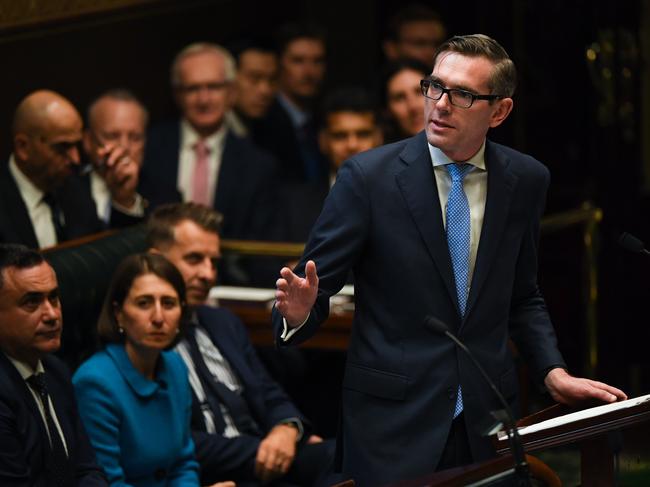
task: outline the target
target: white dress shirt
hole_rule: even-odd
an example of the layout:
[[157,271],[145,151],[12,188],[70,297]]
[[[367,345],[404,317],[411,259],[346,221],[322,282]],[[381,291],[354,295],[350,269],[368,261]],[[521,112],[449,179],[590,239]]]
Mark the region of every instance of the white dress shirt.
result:
[[19,192],[24,202],[40,248],[53,246],[58,243],[54,226],[52,219],[52,213],[50,207],[43,200],[44,192],[34,185],[18,167],[12,153],[9,160],[9,170],[15,181]]
[[[463,185],[470,209],[470,262],[468,283],[471,286],[477,255],[481,231],[484,217],[487,194],[487,170],[485,162],[485,141],[476,154],[464,163],[475,166],[464,178]],[[454,162],[449,158],[438,148],[428,144],[430,154],[435,176],[444,228],[446,228],[446,210],[451,184],[451,177],[445,166]],[[301,325],[291,329],[283,317],[284,328],[280,338],[284,341],[288,340],[309,320],[309,315]]]
[[[475,166],[464,178],[463,185],[470,209],[470,259],[468,283],[471,287],[472,278],[475,266],[484,216],[487,191],[487,171],[484,157],[485,141],[478,152],[464,163]],[[440,149],[428,144],[435,175],[444,228],[446,228],[446,210],[451,184],[451,177],[445,166],[454,162],[445,155]]]
[[[21,376],[32,395],[35,401],[51,443],[51,433],[48,429],[43,404],[39,395],[27,382],[28,378],[35,374],[45,372],[41,361],[39,360],[35,370],[29,365],[21,361],[15,359],[5,354],[10,361],[16,368]],[[51,398],[48,393],[48,405],[50,412],[52,418],[58,433],[62,441],[66,455],[68,455],[67,444],[59,422]]]
[[[196,326],[195,335],[197,344],[207,368],[215,379],[237,394],[242,394],[242,385],[230,365],[210,338],[206,331],[200,326]],[[191,357],[188,345],[185,341],[181,341],[175,348],[188,368],[190,384],[198,400],[202,404],[206,403],[206,394]],[[223,437],[230,438],[240,436],[241,432],[237,428],[228,410],[220,403],[221,412],[225,423]],[[208,434],[209,433],[216,433],[215,419],[211,410],[206,407],[201,407]]]
[[[201,137],[184,118],[181,122],[181,139],[179,151],[179,162],[177,178],[177,182],[178,188],[182,195],[183,201],[192,201],[194,176],[196,162],[196,151],[195,146]],[[204,139],[206,146],[209,150],[208,159],[208,193],[210,201],[210,207],[214,204],[219,172],[222,160],[225,142],[225,137],[227,132],[227,128],[225,124],[215,133]]]

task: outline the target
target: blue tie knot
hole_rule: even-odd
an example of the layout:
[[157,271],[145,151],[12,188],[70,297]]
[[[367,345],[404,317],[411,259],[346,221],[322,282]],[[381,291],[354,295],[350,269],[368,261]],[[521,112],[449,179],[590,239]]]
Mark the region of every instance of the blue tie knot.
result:
[[463,163],[452,163],[445,166],[451,177],[453,182],[461,181],[462,182],[464,178],[472,169],[474,165]]

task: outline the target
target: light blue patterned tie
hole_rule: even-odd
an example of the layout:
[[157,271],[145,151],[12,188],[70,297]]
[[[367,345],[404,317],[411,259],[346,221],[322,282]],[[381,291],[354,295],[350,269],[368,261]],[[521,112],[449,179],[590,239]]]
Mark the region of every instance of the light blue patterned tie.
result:
[[[464,317],[468,293],[469,268],[470,254],[470,210],[467,198],[463,188],[463,179],[471,170],[473,166],[469,164],[448,164],[446,167],[452,180],[446,211],[447,239],[455,279],[456,289],[461,316]],[[461,387],[459,383],[457,399],[454,412],[454,419],[463,411],[463,403]]]

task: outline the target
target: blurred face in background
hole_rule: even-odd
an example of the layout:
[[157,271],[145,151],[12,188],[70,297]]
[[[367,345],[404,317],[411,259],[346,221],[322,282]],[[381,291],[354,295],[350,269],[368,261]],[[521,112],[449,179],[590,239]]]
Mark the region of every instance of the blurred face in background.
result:
[[236,97],[235,106],[238,112],[249,118],[256,119],[265,115],[274,99],[277,89],[278,65],[277,56],[272,52],[250,49],[245,51],[240,55],[239,64],[236,80]]
[[418,60],[427,66],[431,66],[433,61],[433,57],[438,46],[442,44],[446,38],[446,30],[443,24],[436,20],[415,20],[403,24],[399,30],[397,39],[393,41],[388,54],[390,59],[406,58],[410,58]]
[[412,136],[424,129],[423,97],[420,88],[420,80],[427,75],[410,69],[405,69],[395,74],[387,83],[387,109],[390,115],[394,120],[399,130],[404,137]]
[[326,123],[320,134],[319,139],[321,151],[327,155],[332,165],[332,169],[337,170],[343,162],[356,154],[379,146],[383,141],[383,137],[377,123],[374,112],[362,112],[342,111],[332,113],[327,116]]
[[14,137],[14,150],[17,163],[23,173],[40,189],[46,193],[62,185],[80,163],[80,149],[82,138],[82,120],[75,108],[67,100],[59,99],[54,99],[36,119],[34,128],[29,131],[19,131]]
[[100,155],[106,147],[120,146],[124,151],[125,156],[127,156],[140,167],[143,159],[145,143],[147,116],[144,110],[138,103],[109,97],[104,97],[97,101],[92,108],[89,118],[89,125],[84,132],[84,149],[96,167],[102,165]]
[[176,100],[183,116],[201,136],[209,136],[220,128],[226,112],[231,108],[233,100],[233,90],[232,83],[226,79],[225,61],[222,55],[213,51],[206,51],[187,55],[178,62],[176,73],[177,83],[175,87]]
[[326,53],[325,46],[321,40],[309,38],[299,38],[290,42],[286,47],[280,58],[280,85],[283,93],[297,103],[313,98],[318,94],[325,75],[326,63]]

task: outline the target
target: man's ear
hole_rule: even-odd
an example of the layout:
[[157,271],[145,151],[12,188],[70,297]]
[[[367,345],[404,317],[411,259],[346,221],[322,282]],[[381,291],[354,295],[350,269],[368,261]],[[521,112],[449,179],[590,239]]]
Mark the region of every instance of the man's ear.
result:
[[16,156],[19,160],[24,161],[29,159],[30,149],[30,142],[29,138],[26,134],[22,133],[17,133],[14,137],[14,152]]
[[493,128],[499,126],[508,116],[512,110],[513,106],[513,102],[512,98],[507,97],[496,101],[496,107],[492,114],[490,122],[490,127]]

